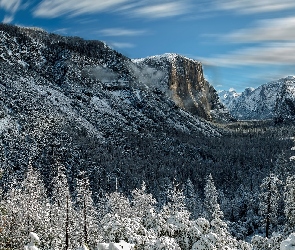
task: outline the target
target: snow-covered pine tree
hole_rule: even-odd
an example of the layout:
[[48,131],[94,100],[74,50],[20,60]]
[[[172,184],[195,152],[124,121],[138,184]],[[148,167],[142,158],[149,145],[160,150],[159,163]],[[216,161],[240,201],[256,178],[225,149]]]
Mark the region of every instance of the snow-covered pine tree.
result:
[[80,239],[80,245],[85,244],[88,246],[95,247],[96,241],[100,238],[98,230],[98,214],[93,201],[92,197],[92,193],[90,189],[90,185],[89,180],[84,172],[83,172],[77,180],[76,193],[77,191],[76,198],[76,206],[78,218],[76,219],[78,226],[78,230],[80,230],[80,235],[78,236]]
[[142,223],[146,228],[150,228],[153,226],[154,222],[154,217],[150,216],[154,214],[154,208],[157,202],[156,201],[153,197],[152,194],[148,194],[146,191],[146,186],[144,181],[140,189],[134,189],[132,192],[132,196],[133,198],[131,202],[133,212],[134,216],[139,217]]
[[284,195],[285,206],[284,211],[286,220],[285,229],[286,233],[292,233],[295,227],[295,175],[293,175],[288,177],[287,177],[285,186]]
[[150,236],[153,238],[153,234],[147,237],[147,231],[143,226],[141,218],[137,216],[133,211],[131,204],[128,198],[117,192],[115,192],[107,196],[108,200],[107,204],[109,211],[103,218],[101,222],[102,227],[103,231],[103,236],[105,241],[120,242],[118,241],[123,240],[129,243],[136,245],[136,249],[142,249],[147,239],[150,239]]
[[35,232],[42,236],[41,241],[41,247],[46,246],[47,239],[49,238],[48,225],[49,227],[49,203],[44,185],[40,178],[39,172],[33,169],[32,165],[29,163],[25,179],[19,184],[15,183],[14,185],[7,194],[5,200],[5,230],[4,234],[6,239],[6,247],[4,248],[19,249],[23,248],[23,243],[25,243],[30,232]]
[[188,210],[191,213],[192,217],[196,219],[202,212],[202,203],[201,203],[198,195],[191,180],[188,178],[186,182],[183,186],[183,193],[185,197],[185,203]]
[[263,218],[263,222],[265,226],[265,233],[266,237],[269,237],[271,228],[272,227],[276,226],[277,222],[278,212],[278,203],[280,198],[279,187],[282,183],[275,174],[270,174],[268,177],[264,178],[260,187],[261,191],[259,199],[260,200],[259,205],[259,210],[260,214]]
[[220,208],[218,201],[218,193],[214,184],[214,182],[211,174],[209,174],[209,175],[207,178],[204,190],[204,197],[205,195],[204,202],[204,207],[205,217],[210,221],[214,219],[222,219],[223,217],[223,213]]
[[71,249],[78,244],[77,240],[73,238],[75,231],[76,226],[75,225],[76,213],[73,207],[72,199],[70,193],[66,174],[65,173],[65,168],[61,164],[57,163],[56,168],[56,176],[52,180],[52,194],[51,198],[50,221],[50,227],[48,231],[50,231],[50,240],[48,244],[50,249],[64,249],[66,250]]

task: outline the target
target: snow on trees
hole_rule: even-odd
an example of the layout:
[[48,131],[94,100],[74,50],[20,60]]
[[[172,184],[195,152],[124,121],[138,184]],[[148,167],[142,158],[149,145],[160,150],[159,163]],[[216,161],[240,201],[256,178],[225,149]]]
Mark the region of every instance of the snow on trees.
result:
[[291,233],[293,234],[290,234],[288,238],[285,240],[281,242],[280,246],[280,250],[295,250],[295,233]]
[[221,218],[223,217],[223,214],[218,203],[218,193],[214,184],[213,178],[212,177],[210,173],[209,175],[206,182],[206,184],[204,190],[204,194],[205,198],[204,201],[205,217],[210,221],[214,219]]
[[263,218],[263,222],[265,225],[265,233],[266,237],[269,237],[271,228],[275,226],[276,226],[277,222],[278,212],[278,204],[280,197],[279,189],[279,185],[281,185],[281,181],[278,179],[276,175],[272,174],[271,173],[269,177],[264,178],[260,187],[261,189],[261,193],[259,198],[260,200],[260,213]]
[[97,250],[134,250],[134,244],[130,244],[126,242],[121,240],[119,243],[112,243],[114,242],[108,243],[97,243],[96,248],[97,246]]
[[81,232],[78,233],[78,237],[80,237],[80,244],[84,243],[90,246],[94,246],[96,242],[100,237],[98,230],[98,224],[97,217],[98,219],[98,214],[93,202],[92,197],[92,193],[90,187],[89,181],[85,173],[81,173],[81,178],[77,179],[76,196],[76,203],[77,217],[76,219],[77,223],[77,230]]
[[288,234],[289,233],[293,230],[294,230],[295,224],[295,175],[293,175],[288,177],[287,176],[284,193],[285,207],[284,211],[286,219],[285,230]]
[[23,243],[31,231],[38,232],[38,234],[42,235],[41,248],[45,245],[49,237],[49,232],[48,227],[50,207],[44,185],[40,179],[40,175],[38,171],[34,170],[31,164],[29,164],[24,182],[14,184],[6,195],[5,200],[5,226],[2,234],[5,241],[1,243],[7,248],[19,249],[23,247]]
[[72,236],[76,234],[75,229],[77,228],[75,224],[76,216],[76,212],[73,208],[73,204],[64,167],[59,164],[57,164],[56,176],[53,178],[52,183],[51,207],[50,214],[50,236],[49,247],[55,249],[70,249],[74,246],[78,244],[77,240]]
[[37,246],[35,246],[36,242],[37,244],[40,243],[40,240],[37,234],[33,232],[30,232],[29,235],[30,239],[31,239],[29,244],[25,246],[24,245],[24,250],[38,250]]

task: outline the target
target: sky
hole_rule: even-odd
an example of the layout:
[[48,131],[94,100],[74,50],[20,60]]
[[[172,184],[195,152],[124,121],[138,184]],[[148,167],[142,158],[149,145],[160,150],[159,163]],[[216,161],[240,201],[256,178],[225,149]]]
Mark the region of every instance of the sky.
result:
[[206,78],[217,90],[227,90],[234,87],[240,93],[247,87],[256,87],[267,82],[291,75],[295,75],[295,0],[165,0],[0,0],[0,22],[29,27],[39,27],[49,32],[67,36],[78,36],[88,40],[100,40],[105,42],[111,47],[131,58],[139,58],[166,53],[177,53],[201,61],[203,65]]

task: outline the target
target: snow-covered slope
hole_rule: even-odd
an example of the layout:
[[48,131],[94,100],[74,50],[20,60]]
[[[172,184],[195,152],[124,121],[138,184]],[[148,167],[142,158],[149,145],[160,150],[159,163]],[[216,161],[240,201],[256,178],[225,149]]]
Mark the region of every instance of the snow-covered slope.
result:
[[245,120],[256,119],[261,120],[265,119],[288,120],[295,118],[295,76],[289,76],[284,78],[264,84],[255,89],[251,88],[247,88],[242,94],[237,97],[233,98],[225,98],[221,99],[226,106],[234,117],[238,119],[247,119]]
[[238,93],[232,88],[227,91],[226,90],[218,91],[219,98],[222,103],[227,107],[231,106],[232,104],[233,101],[234,103],[237,99],[241,94],[242,93]]
[[[124,173],[131,178],[133,172],[144,172],[158,176],[159,172],[174,166],[179,166],[180,158],[191,163],[201,158],[199,150],[182,138],[193,138],[219,136],[221,132],[203,119],[184,109],[179,108],[171,98],[169,88],[162,79],[169,77],[165,71],[142,64],[139,66],[123,55],[109,48],[105,43],[97,41],[87,41],[74,37],[63,37],[40,30],[23,28],[1,24],[0,29],[0,146],[2,152],[0,163],[9,178],[11,172],[19,171],[23,174],[29,161],[41,169],[46,179],[50,177],[53,164],[57,160],[66,166],[74,176],[83,169],[88,172],[95,183],[106,186],[119,175],[124,186]],[[139,181],[134,179],[133,185]]]

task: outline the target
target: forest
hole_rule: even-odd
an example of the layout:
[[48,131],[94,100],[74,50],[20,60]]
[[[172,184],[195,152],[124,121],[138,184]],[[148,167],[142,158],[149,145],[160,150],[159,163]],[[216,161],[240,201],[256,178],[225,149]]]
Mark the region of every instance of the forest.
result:
[[[276,125],[271,122],[235,122],[237,123],[217,125],[225,132],[218,138],[198,138],[197,145],[202,145],[199,150],[203,160],[192,166],[184,159],[180,159],[180,166],[185,164],[185,168],[179,169],[171,163],[171,169],[160,169],[161,165],[154,152],[145,152],[145,154],[153,154],[157,168],[157,179],[147,170],[137,173],[127,166],[117,176],[106,176],[105,182],[100,180],[100,186],[95,185],[96,177],[81,168],[74,176],[57,154],[51,166],[51,178],[44,179],[36,162],[28,162],[27,170],[22,177],[16,176],[5,184],[8,179],[5,174],[5,169],[1,170],[2,184],[0,240],[2,249],[21,249],[29,240],[28,236],[31,231],[40,236],[39,249],[76,249],[84,244],[90,249],[96,249],[99,242],[119,242],[123,240],[134,245],[135,249],[245,249],[268,250],[280,249],[281,242],[289,242],[295,226],[295,179],[294,170],[295,164],[293,155],[294,145],[292,136],[294,129],[292,124]],[[125,141],[124,147],[132,149],[134,142],[140,153],[145,145],[130,139]],[[126,189],[129,183],[131,187],[135,180],[141,183],[133,188]],[[108,151],[118,161],[114,147]],[[191,145],[190,138],[178,136],[185,141]],[[142,159],[133,163],[144,165]],[[175,147],[176,142],[172,140],[170,146]],[[165,159],[169,161],[169,151]],[[101,167],[106,163],[101,160]],[[129,170],[132,174],[122,172]],[[197,165],[198,171],[193,170]],[[176,160],[171,156],[172,162]]]

